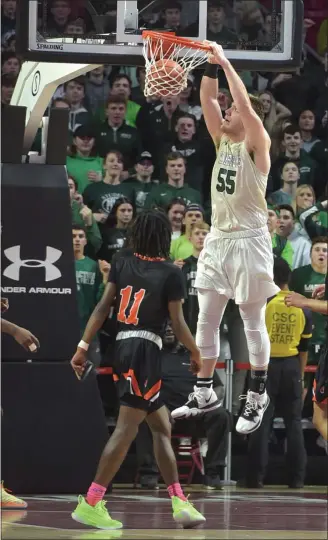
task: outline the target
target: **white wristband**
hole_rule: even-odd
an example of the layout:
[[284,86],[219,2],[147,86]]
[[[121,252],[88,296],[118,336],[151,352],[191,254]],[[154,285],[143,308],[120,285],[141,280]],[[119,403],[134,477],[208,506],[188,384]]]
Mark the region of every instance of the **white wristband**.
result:
[[86,351],[88,351],[89,345],[89,344],[82,340],[81,340],[78,345],[78,347],[84,349]]

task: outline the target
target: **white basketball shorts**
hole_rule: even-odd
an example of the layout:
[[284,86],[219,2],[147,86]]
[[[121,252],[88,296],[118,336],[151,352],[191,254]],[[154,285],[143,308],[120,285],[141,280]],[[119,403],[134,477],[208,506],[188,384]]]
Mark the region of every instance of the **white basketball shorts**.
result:
[[198,260],[197,273],[195,283],[195,288],[215,290],[233,300],[238,304],[259,302],[277,294],[280,290],[273,281],[273,259],[272,242],[267,227],[253,230],[239,231],[227,233],[218,230],[212,227],[204,242],[204,247]]

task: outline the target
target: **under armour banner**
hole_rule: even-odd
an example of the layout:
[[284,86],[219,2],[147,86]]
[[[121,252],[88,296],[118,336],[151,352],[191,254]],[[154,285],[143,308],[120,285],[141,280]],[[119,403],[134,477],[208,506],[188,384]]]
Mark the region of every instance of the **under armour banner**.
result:
[[28,353],[8,336],[3,336],[2,360],[27,359],[69,361],[76,348],[79,336],[75,272],[72,241],[72,231],[71,212],[66,167],[35,164],[14,165],[6,164],[2,167],[2,219],[2,248],[1,253],[2,265],[1,296],[9,299],[9,309],[4,317],[10,321],[30,330],[40,341],[40,350],[34,354]]

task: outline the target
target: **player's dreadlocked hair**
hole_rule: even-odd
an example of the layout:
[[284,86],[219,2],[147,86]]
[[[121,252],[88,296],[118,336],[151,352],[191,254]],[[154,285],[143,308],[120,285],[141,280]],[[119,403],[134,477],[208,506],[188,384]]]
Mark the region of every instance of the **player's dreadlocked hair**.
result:
[[129,243],[133,248],[135,252],[143,256],[153,258],[159,258],[157,257],[168,259],[170,251],[171,237],[172,232],[169,220],[165,213],[159,209],[154,209],[150,210],[146,210],[139,214],[134,221],[130,229],[130,234]]

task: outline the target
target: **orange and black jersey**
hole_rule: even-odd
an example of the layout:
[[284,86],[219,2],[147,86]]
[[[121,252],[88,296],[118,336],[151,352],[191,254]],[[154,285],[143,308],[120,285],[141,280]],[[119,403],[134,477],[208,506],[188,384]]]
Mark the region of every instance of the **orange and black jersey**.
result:
[[185,296],[184,284],[181,270],[168,261],[152,261],[144,260],[135,255],[129,256],[117,256],[113,258],[109,278],[109,282],[115,283],[117,291],[115,309],[118,326],[117,331],[132,330],[144,330],[152,332],[162,337],[169,317],[168,302],[182,300]]

